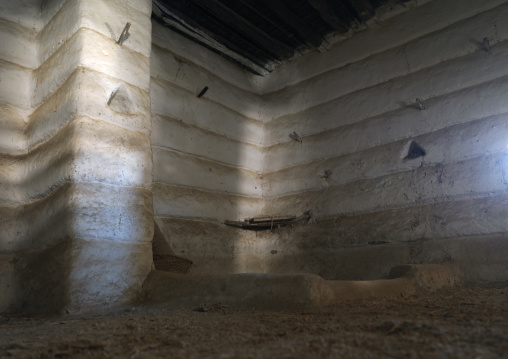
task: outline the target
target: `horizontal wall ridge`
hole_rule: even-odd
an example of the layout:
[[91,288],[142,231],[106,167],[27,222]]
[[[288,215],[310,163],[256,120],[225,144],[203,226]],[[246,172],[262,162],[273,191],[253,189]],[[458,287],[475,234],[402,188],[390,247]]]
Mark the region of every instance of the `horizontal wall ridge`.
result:
[[[72,1],[76,0],[67,0],[62,3],[58,11],[49,19],[47,21],[43,26],[38,32],[38,37],[45,32],[58,15],[59,16],[61,11],[66,8],[66,5]],[[63,43],[69,41],[71,37],[73,37],[79,30],[83,29],[87,29],[93,31],[98,34],[106,38],[108,38],[116,42],[117,40],[107,36],[95,30],[85,26],[80,26],[82,27],[77,28],[75,32],[69,35],[69,36]],[[45,59],[41,61],[39,67],[57,52],[61,46],[54,51],[50,53],[46,54]],[[147,56],[133,49],[129,45],[127,41],[122,47],[146,57]],[[132,6],[125,2],[124,5],[139,13],[142,13],[142,11]]]
[[[479,238],[478,234],[460,234],[462,235],[445,237],[433,238],[433,240],[439,241],[443,240],[447,240],[457,238],[469,239],[470,238]],[[506,238],[506,233],[504,232],[490,232],[481,238],[485,238],[494,239],[499,238]],[[399,239],[395,239],[391,241],[390,240],[390,244],[405,243],[417,243],[421,240],[419,239],[413,239],[405,241]]]
[[[348,249],[371,248],[374,246],[384,246],[393,247],[402,244],[418,244],[424,241],[437,241],[435,242],[446,241],[456,239],[475,239],[480,237],[490,239],[502,239],[506,238],[506,232],[488,232],[488,233],[481,235],[475,233],[469,234],[458,234],[447,236],[441,236],[437,238],[432,237],[427,237],[404,240],[387,238],[381,240],[381,238],[363,243],[343,244],[334,244],[333,249]],[[313,223],[319,224],[322,222],[330,221],[331,219],[320,220]],[[324,251],[327,249],[320,249]]]
[[36,47],[35,39],[37,35],[37,32],[19,23],[4,18],[0,18],[0,39],[3,45],[0,49],[0,59],[15,63],[27,69],[31,69],[35,68],[37,64]]
[[[502,112],[497,114],[489,114],[484,117],[471,119],[470,121],[455,123],[448,126],[436,129],[432,131],[415,134],[411,136],[397,137],[385,142],[374,143],[373,146],[358,147],[357,149],[333,155],[321,157],[317,157],[304,162],[300,162],[295,164],[273,170],[265,171],[262,172],[263,175],[270,175],[278,172],[307,166],[319,162],[324,162],[330,160],[344,158],[359,152],[367,151],[393,144],[400,143],[403,141],[418,141],[420,137],[431,135],[444,131],[484,121],[501,116],[508,116],[508,112]],[[312,136],[320,135],[324,133],[328,133],[333,130],[323,131]]]
[[[495,53],[486,54],[483,49],[478,49],[477,51],[437,63],[425,68],[399,76],[350,92],[328,100],[324,102],[310,106],[293,113],[289,113],[272,119],[267,123],[276,122],[286,118],[294,117],[306,112],[311,111],[323,106],[339,101],[348,97],[360,94],[365,91],[372,90],[377,87],[385,85],[393,82],[400,81],[404,78],[418,75],[432,69],[438,69],[444,64],[449,64],[471,56],[483,55],[487,56],[495,56]],[[459,91],[499,79],[499,77],[495,77],[483,82],[470,84],[469,86],[457,88],[451,91],[437,94],[430,94],[426,97],[422,95],[421,100],[424,101],[441,97]],[[369,118],[379,116],[385,113],[394,111],[398,109],[407,107],[409,105],[405,104],[404,105],[382,112],[369,116]],[[492,51],[499,47],[508,47],[508,40],[506,40],[501,42],[491,45]],[[508,70],[505,69],[500,71],[504,76],[508,75]],[[313,133],[304,135],[307,136]]]
[[167,219],[172,220],[170,219],[175,219],[183,221],[194,222],[210,223],[219,224],[223,224],[223,221],[220,221],[216,219],[210,218],[187,217],[185,216],[180,217],[174,216],[164,216],[156,215],[155,217],[156,221],[158,219],[163,219],[161,220]]
[[[63,8],[65,8],[66,5],[72,1],[76,1],[74,0],[66,0],[61,3],[59,8],[58,9],[51,17],[47,19],[45,23],[43,23],[41,28],[39,29],[38,33],[40,34],[44,32],[53,21],[56,17],[58,15],[59,15]],[[45,0],[41,0],[43,1]]]
[[253,196],[235,192],[233,191],[224,192],[224,191],[206,189],[199,187],[194,187],[182,185],[172,184],[160,181],[153,181],[153,185],[161,185],[165,187],[180,188],[188,190],[207,193],[212,194],[221,194],[227,196],[233,196],[248,199],[252,199],[256,200],[261,199],[265,199],[261,196]]
[[[58,96],[64,87],[74,80],[78,73],[83,72],[89,72],[103,75],[109,78],[136,88],[140,91],[148,95],[146,91],[140,88],[135,85],[130,84],[121,79],[116,78],[90,68],[82,66],[77,66],[67,77],[59,86],[57,90],[53,91],[48,97],[35,108],[30,116],[25,132],[30,134],[31,128],[34,124],[32,118],[35,113],[39,110],[53,97]],[[100,120],[106,122],[119,127],[132,131],[137,131],[134,129],[126,126],[122,126],[117,123],[113,123],[103,119]],[[140,113],[129,114],[123,113],[118,113],[123,116],[128,117],[133,117],[141,115]],[[89,117],[81,114],[76,114],[76,116],[82,116]],[[117,111],[111,110],[115,112]],[[69,121],[73,119],[71,118]],[[38,144],[34,145],[37,146]]]
[[[152,213],[152,202],[150,189],[110,186],[99,183],[85,183],[65,182],[48,196],[31,203],[12,208],[6,207],[0,207],[0,223],[10,224],[0,234],[0,253],[15,253],[39,250],[50,247],[63,237],[87,237],[92,236],[109,240],[118,243],[139,243],[141,238],[153,238],[149,225],[141,227],[134,226],[137,217]],[[104,231],[103,227],[97,222],[97,218],[108,221],[114,221],[115,227]],[[94,196],[99,194],[100,202],[94,201]],[[86,220],[75,223],[76,218],[83,218]],[[118,196],[122,197],[124,201],[118,201]],[[118,223],[119,217],[123,219]]]
[[193,222],[209,223],[220,224],[225,224],[220,220],[215,218],[207,217],[199,217],[179,216],[173,216],[159,215],[155,215],[156,220],[157,219],[167,219],[171,220],[173,219],[186,221]]
[[[72,173],[72,159],[74,155],[73,149],[69,149],[63,153],[60,153],[58,157],[54,157],[46,161],[48,167],[37,169],[37,172],[24,178],[22,182],[17,183],[13,189],[16,193],[19,187],[24,187],[22,193],[23,198],[9,199],[4,197],[0,202],[0,208],[17,208],[35,203],[50,196],[61,187],[67,183],[76,184],[95,184],[103,186],[108,186],[118,188],[127,188],[148,190],[148,187],[139,185],[124,185],[115,183],[111,177],[104,180],[86,181],[79,179],[82,175]],[[49,174],[48,168],[58,169],[60,173],[54,174]],[[19,166],[23,166],[23,163],[18,163]],[[47,178],[49,183],[45,183]]]
[[[167,48],[165,48],[156,43],[152,43],[152,46],[156,47],[158,51],[170,53],[176,60],[185,64],[188,63],[192,66],[199,70],[200,72],[204,73],[210,77],[214,78],[218,81],[223,83],[229,87],[232,87],[232,91],[238,90],[247,93],[260,99],[263,98],[259,94],[251,90],[241,87],[236,84],[229,82],[225,79],[218,76],[211,71],[201,66],[195,62],[191,59],[185,58]],[[183,89],[185,89],[175,81],[166,76],[162,75],[152,76],[153,79],[160,79],[168,82]],[[246,115],[242,115],[245,117],[252,120],[257,121],[264,122],[257,119],[253,119]],[[230,110],[238,112],[237,110],[232,109]]]
[[[196,66],[204,69],[210,72],[208,64],[210,63],[210,56],[217,65],[212,67],[216,72],[222,75],[221,78],[227,83],[243,90],[258,95],[262,94],[257,89],[258,76],[253,76],[242,69],[232,66],[228,60],[210,50],[204,48],[200,45],[190,40],[186,37],[175,32],[171,35],[175,37],[172,43],[176,42],[177,46],[169,48],[167,45],[168,41],[164,41],[163,36],[163,32],[167,30],[164,26],[156,21],[153,21],[152,43],[162,49],[170,52],[178,57],[184,58]],[[207,56],[202,58],[195,58],[194,55],[197,49],[206,52]],[[238,75],[238,80],[232,80]]]
[[144,132],[127,127],[125,127],[113,122],[111,122],[102,118],[100,119],[81,114],[76,114],[70,118],[63,126],[58,128],[56,132],[50,137],[47,138],[43,141],[38,143],[30,148],[29,152],[22,154],[11,155],[14,157],[22,158],[23,156],[27,156],[35,152],[39,151],[41,147],[45,146],[51,143],[55,138],[68,129],[68,127],[73,126],[75,122],[81,119],[88,119],[94,121],[99,121],[120,129],[131,132],[139,134],[144,134]]
[[228,167],[232,169],[238,169],[244,171],[250,172],[257,175],[261,175],[261,172],[242,166],[232,165],[232,164],[220,161],[207,157],[196,155],[195,154],[173,148],[169,146],[157,145],[151,145],[152,148],[164,151],[177,153],[197,159],[209,162]]
[[[0,66],[4,67],[14,67],[24,71],[33,71],[33,69],[7,60],[0,58]],[[10,106],[14,106],[14,107],[16,106],[12,105]]]
[[[84,69],[93,72],[102,74],[108,77],[122,82],[130,86],[134,87],[147,94],[149,93],[149,91],[125,80],[120,78],[95,69],[89,67],[81,63],[76,63],[75,69],[71,71],[67,77],[59,84],[57,89],[41,99],[38,103],[32,104],[34,111],[43,104],[56,92],[60,90],[60,89],[76,71]],[[47,59],[45,63],[51,60],[53,56],[57,57],[60,51],[64,45],[68,43],[73,39],[71,38],[63,44],[51,57]],[[79,31],[87,31],[90,29],[84,28],[80,28],[72,37],[79,35]],[[32,71],[36,72],[44,65],[43,64],[38,68]]]
[[[410,169],[397,171],[390,171],[380,176],[368,177],[368,176],[338,183],[338,184],[317,188],[312,188],[304,190],[285,193],[281,195],[268,196],[264,196],[264,199],[273,200],[289,196],[293,196],[316,192],[327,191],[362,182],[372,180],[381,179],[385,177],[411,173],[417,171],[432,169],[444,170],[447,166],[469,162],[484,158],[486,159],[491,158],[496,158],[505,156],[507,161],[507,171],[508,169],[508,150],[502,150],[504,151],[490,152],[488,154],[484,154],[463,158],[449,162],[443,162],[435,163],[431,162],[427,163],[423,160],[420,164]],[[507,192],[508,190],[508,177],[505,181]],[[262,175],[266,177],[266,174]]]
[[[352,122],[345,123],[335,127],[320,130],[315,132],[303,133],[300,134],[304,142],[306,138],[318,136],[323,134],[341,130],[342,129],[347,127],[354,126],[391,114],[411,108],[418,112],[416,105],[401,105],[403,106],[380,113]],[[449,96],[458,94],[496,83],[504,83],[508,81],[508,70],[507,74],[501,77],[493,78],[483,82],[473,84],[470,86],[464,87],[445,93],[440,94],[426,99],[422,99],[423,103],[430,101],[434,103]],[[265,144],[264,148],[266,149],[294,142],[294,140],[290,139],[285,141],[279,141],[269,144]],[[487,116],[497,115],[499,114],[487,114]],[[393,141],[397,141],[403,138],[399,138]]]
[[44,201],[48,199],[61,189],[68,185],[100,185],[101,187],[105,187],[123,189],[133,189],[152,193],[148,188],[140,186],[128,186],[112,184],[106,182],[94,181],[78,181],[74,179],[68,178],[63,178],[59,181],[48,187],[48,191],[31,195],[28,201],[19,203],[15,205],[9,205],[1,204],[0,209],[18,209],[25,206],[29,206],[37,204],[39,202]]
[[[186,127],[190,127],[202,131],[211,135],[220,137],[242,144],[253,146],[261,149],[264,147],[260,144],[253,142],[249,142],[244,139],[235,138],[231,136],[206,128],[191,123],[185,122],[185,120],[172,115],[164,114],[160,113],[156,112],[152,112],[152,116],[156,116],[172,121],[178,121]],[[157,145],[163,147],[165,146],[159,145]]]
[[154,183],[152,188],[154,201],[153,200],[154,216],[164,216],[189,217],[207,219],[215,218],[217,220],[244,218],[255,216],[262,212],[262,198],[258,197],[250,197],[243,194],[239,194],[222,191],[218,192],[205,190],[202,188],[189,188],[172,184]]
[[[113,42],[116,44],[118,40],[111,37],[107,36],[100,32],[94,29],[90,28],[86,26],[81,26],[76,32],[83,30],[91,31],[95,33],[103,38],[107,41]],[[122,44],[121,48],[131,53],[139,55],[145,58],[149,58],[149,57],[142,53],[133,49],[128,46],[128,40],[126,43]]]
[[[129,156],[137,155],[144,150],[149,149],[149,136],[145,133],[122,128],[118,125],[84,116],[75,115],[55,134],[43,143],[32,149],[28,154],[16,155],[0,154],[0,164],[4,167],[11,169],[4,180],[5,185],[0,185],[0,190],[5,191],[5,195],[0,198],[0,203],[29,203],[46,196],[63,182],[68,181],[75,183],[99,183],[108,184],[120,187],[146,188],[151,185],[151,181],[146,181],[147,174],[143,165],[131,171],[131,176],[146,178],[135,181],[127,180],[128,174],[123,174]],[[94,136],[93,152],[103,147],[107,150],[107,154],[102,156],[102,160],[110,165],[105,169],[89,171],[95,164],[93,160],[82,155],[87,148],[83,138],[93,128],[104,125],[114,132],[122,134],[122,143],[130,144],[131,150],[127,155],[117,156],[113,154],[115,144],[110,142],[108,137]],[[82,181],[87,177],[93,177],[98,179],[93,181]],[[122,171],[122,175],[114,170]],[[48,171],[51,167],[52,171]]]
[[[249,117],[242,113],[222,103],[207,97],[205,98],[200,98],[200,101],[204,101],[218,105],[235,114],[247,121],[255,123],[259,125],[263,125],[264,123],[263,121]],[[197,96],[197,94],[186,88],[181,86],[177,83],[172,81],[169,79],[162,77],[155,77],[151,76],[152,81],[158,82],[157,81],[166,83],[177,88],[182,91],[186,92],[194,96]]]
[[[263,96],[275,93],[297,85],[308,80],[349,65],[358,62],[394,49],[399,47],[403,47],[407,44],[418,39],[441,31],[462,22],[507,4],[505,0],[492,1],[488,3],[483,1],[477,0],[476,8],[481,6],[481,10],[463,10],[464,14],[459,15],[450,22],[449,16],[446,21],[438,20],[439,24],[429,30],[427,28],[419,30],[421,32],[412,35],[401,40],[393,42],[391,47],[384,47],[377,51],[373,52],[368,52],[364,55],[360,55],[347,61],[343,61],[341,65],[329,68],[321,72],[315,72],[307,74],[306,77],[302,78],[295,82],[286,83],[281,87],[274,89],[269,89],[276,86],[272,84],[270,85],[262,84],[261,87],[266,89],[260,91]],[[411,11],[414,13],[418,13],[427,11],[427,7],[439,6],[437,1],[431,1]],[[412,13],[408,11],[387,21],[392,26],[392,19],[394,23],[402,17],[413,17]],[[369,37],[368,30],[366,32],[354,35],[357,37],[362,37],[362,39]],[[340,47],[343,44],[339,42],[333,46]],[[475,9],[472,5],[470,9]],[[294,65],[298,64],[297,60]]]
[[9,19],[4,17],[0,16],[0,23],[6,24],[6,26],[11,28],[17,31],[21,30],[21,31],[31,35],[34,39],[36,36],[40,32],[23,24]]
[[45,193],[40,195],[39,197],[35,196],[28,202],[19,203],[15,205],[8,205],[4,204],[0,205],[0,210],[21,210],[26,207],[35,206],[49,200],[60,192],[65,190],[66,187],[72,185],[72,181],[63,180],[56,183],[51,188],[51,190]]
[[364,210],[329,214],[315,217],[316,220],[324,220],[338,218],[345,218],[359,215],[376,213],[393,210],[400,210],[417,208],[421,206],[436,204],[441,204],[445,203],[458,202],[466,200],[478,200],[492,198],[505,195],[508,193],[508,189],[503,191],[489,191],[476,194],[472,196],[465,195],[449,196],[445,199],[438,200],[434,199],[422,200],[416,203],[409,205],[392,205]]

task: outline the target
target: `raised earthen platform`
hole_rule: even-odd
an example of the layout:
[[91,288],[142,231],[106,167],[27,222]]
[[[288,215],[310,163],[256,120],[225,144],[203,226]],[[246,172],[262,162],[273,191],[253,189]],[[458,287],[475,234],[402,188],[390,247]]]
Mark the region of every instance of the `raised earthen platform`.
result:
[[253,308],[267,310],[315,309],[347,300],[370,298],[395,298],[406,297],[422,292],[459,284],[463,279],[458,267],[452,264],[442,265],[430,264],[428,265],[405,265],[392,268],[389,279],[370,281],[340,281],[326,280],[319,276],[310,274],[258,274],[254,273],[223,275],[185,275],[154,271],[150,275],[143,286],[146,303],[158,305],[172,309],[189,308],[207,303],[220,303],[235,309],[246,309]]

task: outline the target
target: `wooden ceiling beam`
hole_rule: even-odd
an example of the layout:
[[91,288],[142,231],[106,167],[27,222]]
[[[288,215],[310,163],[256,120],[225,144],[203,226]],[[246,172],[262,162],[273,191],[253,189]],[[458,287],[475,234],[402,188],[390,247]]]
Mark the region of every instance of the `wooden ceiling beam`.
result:
[[261,0],[263,4],[276,14],[283,22],[290,26],[301,36],[308,42],[315,47],[319,48],[323,42],[323,38],[319,35],[301,18],[297,15],[290,9],[280,0]]
[[320,15],[323,20],[330,26],[334,29],[338,31],[343,33],[349,31],[349,26],[346,25],[341,18],[337,16],[333,7],[328,0],[307,0],[310,4]]
[[161,0],[154,0],[154,4],[157,8],[154,7],[153,13],[165,23],[171,26],[202,43],[228,56],[249,68],[254,72],[259,74],[265,76],[273,70],[272,66],[267,59],[258,57],[236,45],[227,39],[204,28],[190,17],[175,8],[168,7],[166,3]]
[[293,33],[288,32],[285,28],[281,26],[280,22],[278,23],[267,17],[265,13],[261,12],[255,5],[253,5],[247,1],[243,0],[235,0],[243,6],[247,8],[258,16],[262,18],[267,22],[277,29],[279,31],[284,34],[287,38],[291,38],[293,42],[298,44],[301,45],[305,45],[305,43],[296,38]]
[[280,58],[284,58],[293,55],[293,49],[284,43],[270,36],[261,29],[232,10],[216,0],[190,0],[195,5],[212,13],[230,27],[231,27],[240,32],[244,38],[249,38],[266,50]]

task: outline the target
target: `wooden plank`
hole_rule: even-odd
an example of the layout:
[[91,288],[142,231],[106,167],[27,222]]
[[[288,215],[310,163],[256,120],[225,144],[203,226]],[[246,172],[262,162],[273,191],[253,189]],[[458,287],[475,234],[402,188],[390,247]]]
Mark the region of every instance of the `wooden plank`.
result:
[[333,7],[329,1],[325,0],[307,0],[311,5],[320,15],[324,21],[334,29],[340,32],[346,32],[349,30],[349,26],[345,25],[340,17],[337,16]]
[[297,217],[293,215],[290,215],[286,216],[267,216],[255,217],[250,219],[249,222],[253,223],[268,222],[285,221],[292,220],[296,218]]
[[235,227],[239,228],[243,228],[245,224],[245,222],[235,221],[226,220],[225,219],[224,224]]
[[285,28],[275,21],[268,17],[254,5],[245,0],[235,0],[243,6],[247,8],[258,16],[264,19],[268,23],[275,27],[279,31],[284,34],[291,43],[294,44],[293,47],[303,46],[306,45],[305,42],[300,41],[292,32],[288,32]]
[[261,230],[262,229],[271,229],[285,226],[291,223],[287,222],[271,223],[250,223],[231,221],[226,220],[224,223],[226,225],[238,228],[247,229]]
[[320,47],[323,42],[323,40],[320,35],[316,34],[314,30],[301,18],[297,15],[290,9],[280,0],[262,0],[263,4],[267,6],[270,10],[277,14],[281,20],[292,27],[302,37],[316,48]]
[[243,222],[239,221],[235,221],[225,220],[224,224],[238,228],[247,229],[259,230],[264,229],[271,229],[275,228],[282,227],[296,223],[304,219],[308,221],[311,217],[310,212],[307,212],[302,215],[298,217],[293,215],[279,216],[266,216],[250,218],[246,218]]
[[223,37],[204,28],[191,17],[186,15],[177,9],[168,6],[160,0],[154,0],[154,8],[153,10],[155,17],[164,23],[173,27],[202,43],[226,55],[239,62],[250,69],[254,72],[264,76],[273,70],[269,63],[267,65],[267,59],[273,59],[273,57],[260,51],[266,58],[256,56],[250,52],[243,49]]
[[293,49],[282,42],[272,37],[252,23],[218,1],[216,0],[208,0],[204,1],[200,0],[189,0],[196,5],[211,12],[227,25],[232,27],[246,38],[250,38],[259,45],[261,45],[266,50],[279,57],[279,59],[293,55]]

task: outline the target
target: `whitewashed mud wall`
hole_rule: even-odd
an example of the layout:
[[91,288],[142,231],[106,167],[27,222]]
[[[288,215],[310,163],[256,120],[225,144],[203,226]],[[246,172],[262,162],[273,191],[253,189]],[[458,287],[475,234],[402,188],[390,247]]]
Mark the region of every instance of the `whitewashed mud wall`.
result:
[[[431,2],[393,18],[336,46],[326,54],[313,54],[289,64],[270,76],[264,86],[264,115],[270,119],[265,128],[263,180],[263,194],[266,200],[265,212],[282,213],[312,211],[316,223],[280,232],[279,270],[288,270],[297,262],[303,269],[331,278],[365,279],[384,277],[395,264],[457,261],[469,278],[477,280],[506,280],[508,213],[508,61],[508,1],[450,1]],[[427,152],[425,156],[412,159],[405,158],[413,140]],[[287,135],[295,130],[303,139],[302,143],[291,140]],[[490,51],[483,46],[483,38],[488,38]],[[425,109],[420,111],[416,98],[421,99]]]
[[[457,261],[471,280],[506,280],[507,184],[507,67],[508,5],[506,1],[429,1],[339,43],[326,53],[314,53],[282,65],[265,79],[241,72],[209,51],[165,31],[160,25],[153,25],[152,88],[155,215],[174,251],[195,260],[194,272],[309,272],[335,279],[373,279],[385,277],[394,264]],[[237,219],[260,214],[301,214],[309,209],[313,215],[311,224],[258,233],[235,229],[219,224],[225,219]],[[406,159],[410,142],[416,141],[427,153],[424,157]],[[293,130],[303,138],[302,144],[287,137]],[[207,85],[208,91],[200,100],[195,96]],[[483,38],[489,39],[490,51],[484,49]],[[420,110],[415,99],[420,98],[426,109]]]
[[[222,225],[225,219],[241,219],[259,214],[262,210],[262,194],[259,175],[262,170],[263,123],[258,119],[259,97],[250,91],[246,84],[249,75],[229,63],[214,53],[170,31],[154,20],[153,25],[151,67],[152,146],[154,162],[154,181],[153,186],[155,219],[175,253],[191,258],[195,263],[192,270],[196,272],[229,272],[242,271],[245,266],[245,259],[239,259],[243,241],[253,235]],[[201,98],[197,96],[205,87],[209,88]]]
[[[71,313],[90,310],[105,310],[135,300],[151,265],[151,239],[153,232],[151,182],[149,67],[151,28],[151,1],[113,1],[90,0],[16,1],[1,1],[0,13],[0,141],[0,311],[67,311]],[[115,41],[128,21],[132,24],[129,38],[121,48]]]
[[1,3],[0,36],[1,41],[0,48],[0,192],[0,286],[2,293],[0,297],[0,311],[4,312],[9,310],[17,301],[21,302],[21,287],[14,277],[14,269],[16,258],[14,253],[12,240],[6,231],[6,226],[15,223],[16,208],[21,204],[19,200],[14,202],[7,197],[16,195],[18,191],[13,189],[20,166],[14,158],[26,155],[28,145],[25,139],[24,132],[31,109],[30,92],[30,80],[31,70],[37,66],[37,51],[35,41],[37,33],[35,29],[39,19],[37,4],[27,4],[25,9],[17,9],[13,1]]

